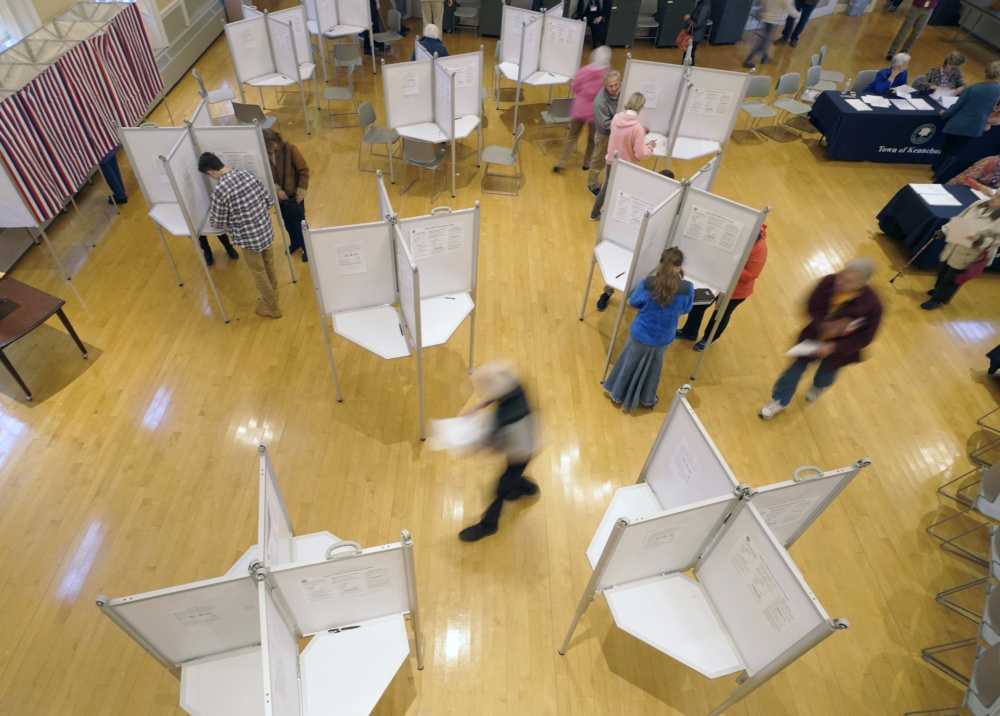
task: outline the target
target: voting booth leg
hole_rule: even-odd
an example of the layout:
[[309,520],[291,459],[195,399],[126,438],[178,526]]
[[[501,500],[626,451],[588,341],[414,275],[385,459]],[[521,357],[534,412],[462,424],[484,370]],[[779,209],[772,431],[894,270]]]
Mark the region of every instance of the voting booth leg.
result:
[[327,55],[326,57],[324,37],[321,31],[318,36],[320,56],[323,69],[324,78],[324,82],[328,84],[329,82],[327,66]]
[[335,386],[337,402],[343,402],[337,371],[335,365],[332,349],[331,338],[328,323],[329,320],[327,316],[321,314],[321,322],[324,340],[326,344],[328,359]]
[[425,425],[424,379],[424,375],[422,355],[422,348],[420,348],[417,353],[418,388],[419,396],[420,441],[426,440]]
[[157,225],[157,231],[162,242],[170,263],[177,279],[179,286],[184,286],[183,282],[166,240],[159,225]]
[[[515,98],[515,109],[512,134],[516,134],[516,129],[518,125],[518,118],[520,99],[522,89],[522,85],[520,81],[518,81],[515,90],[516,93]],[[498,97],[498,110],[499,108],[499,95]]]
[[849,628],[848,620],[834,619],[819,625],[807,634],[782,655],[752,677],[747,678],[745,672],[738,680],[741,684],[731,695],[727,701],[709,713],[708,716],[718,716],[747,696],[836,631]]
[[284,251],[289,267],[292,280],[292,283],[297,283],[297,277],[292,259],[290,248],[290,241],[284,224],[284,220],[281,214],[280,206],[276,204],[275,209],[282,238],[285,249]]
[[595,597],[597,586],[628,524],[626,519],[620,518],[615,523],[600,557],[578,606],[568,631],[561,646],[558,651],[559,655],[564,655],[577,625],[579,621]]
[[592,260],[590,270],[587,281],[579,318],[583,322],[590,289],[592,284],[592,280],[596,261],[592,254]]
[[711,330],[707,338],[705,348],[700,357],[690,378],[692,380],[696,380],[708,352],[713,345],[716,334],[726,310],[730,302],[730,296],[726,295],[722,303],[716,303],[715,312],[719,320],[713,321]]
[[[307,135],[311,135],[311,130],[308,115],[308,109],[303,85],[300,79],[299,83],[299,87],[304,119],[307,132]],[[316,96],[319,97],[318,88],[318,83],[316,86]],[[314,82],[316,82],[316,77],[314,71]]]
[[619,331],[625,312],[628,301],[628,293],[623,291],[621,303],[613,331],[611,335],[607,359],[602,374],[601,383],[603,384],[607,376],[612,360]]
[[144,649],[177,679],[181,679],[181,670],[171,662],[150,644],[126,622],[120,618],[114,609],[109,606],[110,600],[101,594],[96,601],[97,607],[124,632]]
[[52,255],[54,260],[60,271],[66,280],[71,280],[71,276],[60,261],[45,231],[39,226],[39,231],[47,247]]
[[456,195],[456,143],[453,137],[451,141],[451,195],[454,199]]
[[418,670],[424,670],[424,643],[420,623],[418,598],[416,582],[415,562],[413,552],[413,543],[409,530],[402,530],[402,536],[404,565],[406,573],[411,623],[413,629],[417,658]]
[[192,236],[191,241],[202,267],[207,280],[222,314],[225,323],[229,324],[229,318],[213,280],[207,264],[204,259],[203,252],[199,249],[196,237]]

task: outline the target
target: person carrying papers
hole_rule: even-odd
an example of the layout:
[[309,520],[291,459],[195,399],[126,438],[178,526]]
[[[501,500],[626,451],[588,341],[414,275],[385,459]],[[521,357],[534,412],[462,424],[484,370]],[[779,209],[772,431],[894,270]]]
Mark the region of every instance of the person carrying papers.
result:
[[851,261],[838,273],[825,276],[809,297],[807,310],[811,320],[799,336],[799,344],[788,353],[796,358],[774,385],[771,402],[760,409],[759,416],[768,421],[787,407],[796,391],[799,381],[810,363],[820,361],[811,387],[805,396],[808,402],[817,402],[825,389],[832,385],[840,368],[862,360],[862,351],[874,338],[881,322],[883,304],[869,283],[875,267],[869,259],[859,258]]
[[995,259],[1000,243],[1000,194],[995,194],[991,197],[974,203],[943,227],[946,243],[940,257],[941,263],[935,287],[927,293],[932,297],[920,306],[926,310],[934,310],[949,302],[964,283],[980,275],[985,267]]

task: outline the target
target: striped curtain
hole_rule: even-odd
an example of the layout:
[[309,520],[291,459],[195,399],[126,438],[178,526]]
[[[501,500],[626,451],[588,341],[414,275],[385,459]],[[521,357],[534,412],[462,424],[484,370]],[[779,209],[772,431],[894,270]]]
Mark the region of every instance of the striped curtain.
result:
[[46,150],[34,127],[21,108],[16,94],[0,103],[0,159],[6,167],[14,183],[18,187],[22,197],[39,224],[52,218],[61,211],[63,198],[66,194],[59,189],[54,180],[55,170],[46,160]]
[[112,20],[110,31],[115,34],[119,43],[129,60],[129,67],[138,87],[143,105],[147,107],[165,87],[155,58],[152,52],[137,4],[130,4]]
[[111,123],[116,117],[112,99],[107,86],[103,80],[100,68],[85,45],[79,44],[57,61],[55,67],[69,95],[73,107],[89,138],[97,157],[104,158],[119,145],[119,139]]

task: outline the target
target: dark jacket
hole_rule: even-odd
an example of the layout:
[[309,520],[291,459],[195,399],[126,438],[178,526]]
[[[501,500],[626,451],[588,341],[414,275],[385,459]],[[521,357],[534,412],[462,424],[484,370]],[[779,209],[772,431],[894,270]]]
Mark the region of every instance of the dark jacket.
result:
[[[439,57],[449,57],[449,52],[441,41],[442,40],[425,37],[422,37],[419,42],[429,54]],[[415,51],[411,57],[411,61],[415,60]]]
[[611,131],[611,121],[617,112],[618,102],[618,98],[612,98],[608,93],[606,87],[603,87],[594,99],[595,128],[598,134],[609,136]]
[[946,121],[942,131],[948,134],[971,137],[978,137],[983,134],[987,119],[992,109],[1000,100],[1000,83],[993,81],[985,81],[967,87],[959,96],[958,101],[942,113],[942,118]]
[[295,145],[286,141],[274,154],[271,168],[276,188],[282,190],[290,198],[296,195],[306,197],[308,190],[310,172],[306,161]]
[[[588,25],[592,25],[594,20],[598,17],[602,17],[602,23],[606,23],[610,17],[612,5],[611,0],[579,0],[576,11],[573,18],[579,20],[585,20]],[[595,9],[591,10],[592,5]]]
[[846,318],[851,319],[862,319],[863,323],[850,335],[835,339],[835,351],[823,361],[829,368],[839,368],[861,360],[861,351],[874,340],[882,315],[882,304],[875,291],[866,285],[861,288],[859,294],[833,313],[829,313],[835,293],[835,284],[836,274],[824,276],[810,297],[808,303],[808,312],[812,320],[799,335],[799,342],[806,340],[822,340],[821,326],[823,322]]
[[699,0],[691,12],[690,26],[692,33],[694,42],[700,42],[706,39],[711,6],[711,0]]

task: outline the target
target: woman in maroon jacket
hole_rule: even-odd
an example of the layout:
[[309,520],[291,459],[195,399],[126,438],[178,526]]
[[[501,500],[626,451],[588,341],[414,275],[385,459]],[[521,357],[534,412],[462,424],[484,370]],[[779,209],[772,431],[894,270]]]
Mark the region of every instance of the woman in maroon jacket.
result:
[[840,273],[825,276],[810,296],[807,309],[811,320],[799,337],[798,341],[818,341],[820,345],[808,355],[798,357],[779,378],[772,391],[772,400],[760,410],[759,417],[769,420],[789,405],[801,378],[810,363],[820,361],[813,383],[806,396],[806,401],[813,402],[820,398],[824,389],[832,385],[840,368],[861,360],[861,352],[874,338],[881,320],[882,306],[878,296],[868,284],[874,269],[872,262],[867,259],[860,258],[849,261]]

